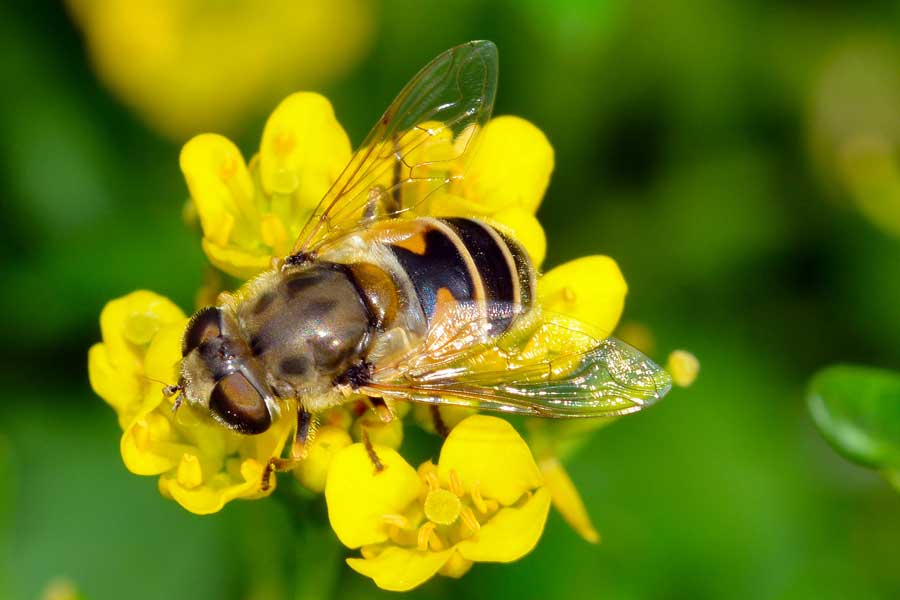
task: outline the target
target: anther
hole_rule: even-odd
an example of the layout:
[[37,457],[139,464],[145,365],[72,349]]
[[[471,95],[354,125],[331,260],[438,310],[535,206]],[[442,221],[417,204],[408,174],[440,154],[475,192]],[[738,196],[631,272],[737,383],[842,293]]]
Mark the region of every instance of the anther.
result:
[[480,530],[480,524],[471,508],[467,507],[462,507],[460,514],[460,518],[463,524],[468,528],[472,535],[476,535]]
[[432,531],[429,539],[429,543],[432,551],[438,552],[444,550],[444,545],[439,537],[435,531]]
[[485,514],[488,512],[488,508],[483,497],[481,495],[480,486],[480,482],[476,482],[472,488],[470,492],[470,496],[474,505],[480,513]]
[[461,497],[465,494],[465,489],[455,470],[450,470],[449,475],[449,483],[450,489],[456,496]]
[[423,552],[428,551],[430,539],[436,527],[435,523],[427,522],[421,526],[418,531],[417,542],[418,549]]
[[404,516],[399,514],[384,514],[381,518],[385,524],[395,526],[400,529],[410,529],[410,523],[408,519]]

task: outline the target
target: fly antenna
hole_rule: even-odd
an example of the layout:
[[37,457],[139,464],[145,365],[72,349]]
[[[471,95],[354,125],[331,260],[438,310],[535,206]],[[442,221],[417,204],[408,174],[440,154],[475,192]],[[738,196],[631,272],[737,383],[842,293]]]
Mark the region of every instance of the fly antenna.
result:
[[170,384],[166,382],[146,375],[142,375],[143,378],[149,381],[163,385],[162,392],[163,396],[168,399],[177,394],[173,403],[172,410],[175,414],[183,402],[184,394],[183,396],[184,388],[183,384]]

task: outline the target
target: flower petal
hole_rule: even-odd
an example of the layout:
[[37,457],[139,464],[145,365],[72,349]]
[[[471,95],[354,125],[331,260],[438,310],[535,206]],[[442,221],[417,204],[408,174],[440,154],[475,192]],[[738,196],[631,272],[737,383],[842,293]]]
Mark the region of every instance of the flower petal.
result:
[[382,471],[376,471],[364,445],[357,443],[341,450],[332,461],[325,488],[325,494],[331,525],[341,542],[351,548],[382,542],[388,539],[387,529],[381,517],[387,514],[402,514],[418,496],[421,486],[421,482],[415,470],[394,450],[385,446],[374,446],[375,451],[384,467]]
[[100,315],[100,323],[103,342],[107,346],[110,357],[118,368],[134,368],[140,365],[144,347],[161,327],[184,317],[184,313],[169,299],[149,291],[139,290],[107,303]]
[[110,355],[108,345],[101,343],[96,343],[90,348],[88,356],[88,364],[89,378],[92,389],[119,414],[126,412],[128,406],[139,393],[140,384],[134,373],[115,365],[113,359]]
[[516,241],[527,251],[535,267],[540,267],[546,255],[546,237],[543,228],[535,216],[525,208],[519,207],[512,207],[493,214],[490,218],[485,220]]
[[[294,195],[297,208],[308,211],[313,209],[349,161],[351,154],[351,146],[348,136],[337,120],[330,102],[319,94],[304,92],[291,95],[281,102],[269,118],[264,129],[260,150],[260,174],[263,189],[267,195]],[[280,215],[285,222],[292,222],[286,215]]]
[[538,282],[538,294],[542,305],[546,310],[564,315],[598,328],[603,334],[608,335],[614,330],[623,310],[628,287],[616,262],[609,257],[596,255],[579,258],[554,268],[542,276]]
[[456,547],[463,557],[474,562],[511,562],[519,559],[534,548],[542,534],[549,510],[551,500],[549,490],[540,487],[522,506],[503,508],[481,527],[477,538],[461,541]]
[[215,134],[201,134],[191,139],[183,148],[180,155],[180,166],[199,215],[205,239],[218,246],[228,245],[235,230],[246,235],[258,220],[259,215],[254,203],[254,186],[243,157],[237,147],[225,137]]
[[184,508],[195,514],[203,515],[215,513],[222,509],[227,502],[242,497],[256,497],[270,494],[274,489],[274,484],[264,493],[260,493],[262,478],[265,464],[249,459],[239,464],[239,477],[221,472],[202,485],[186,481],[177,475],[162,477],[159,484],[166,487],[166,492]]
[[154,386],[161,388],[162,384],[157,382],[163,382],[167,384],[173,384],[178,381],[181,357],[181,348],[183,336],[188,322],[188,318],[181,318],[160,329],[149,346],[144,361],[144,370],[147,377],[157,381],[153,382]]
[[489,121],[482,134],[480,143],[465,179],[467,191],[466,196],[477,201],[490,208],[489,212],[515,207],[520,207],[533,214],[537,211],[546,189],[554,166],[554,154],[553,149],[543,132],[527,120],[512,116],[501,116]]
[[442,477],[447,477],[451,470],[455,471],[469,492],[477,484],[483,496],[495,499],[505,505],[513,504],[525,493],[542,485],[542,477],[528,446],[512,426],[504,420],[496,417],[481,415],[472,415],[454,427],[443,446],[438,464]]
[[253,251],[244,250],[233,246],[221,246],[213,243],[205,237],[201,242],[204,252],[212,265],[226,273],[240,279],[248,279],[271,267],[272,255],[267,251],[260,249]]
[[448,560],[439,571],[439,574],[446,577],[456,578],[460,578],[463,576],[470,570],[474,563],[471,561],[462,557],[459,552],[454,552]]
[[143,360],[149,343],[159,330],[174,322],[184,320],[183,312],[169,300],[152,292],[140,290],[108,302],[101,313],[100,320],[103,343],[94,345],[89,351],[88,362],[90,382],[95,392],[115,409],[123,426],[129,422],[141,403],[146,381],[143,377]]
[[374,558],[347,558],[347,564],[360,574],[371,577],[379,588],[390,591],[407,591],[420,585],[435,575],[456,551],[452,548],[439,552],[426,552],[395,546],[390,546]]
[[480,203],[477,199],[462,196],[445,190],[440,189],[430,196],[428,201],[429,203],[426,213],[430,216],[441,217],[463,217],[484,219],[486,215],[492,214],[491,208]]
[[595,529],[578,491],[560,462],[554,458],[541,460],[540,467],[546,482],[546,487],[550,492],[553,505],[560,513],[569,525],[585,540],[592,543],[598,543],[599,535]]
[[139,475],[156,475],[169,471],[177,466],[181,456],[186,452],[192,452],[192,446],[185,444],[179,444],[168,419],[154,411],[139,416],[124,430],[120,442],[120,450],[123,462],[128,470]]

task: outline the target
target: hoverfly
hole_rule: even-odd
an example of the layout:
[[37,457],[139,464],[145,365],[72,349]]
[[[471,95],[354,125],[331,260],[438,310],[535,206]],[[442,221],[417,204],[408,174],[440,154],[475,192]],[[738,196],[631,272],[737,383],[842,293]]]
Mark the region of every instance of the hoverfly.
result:
[[[298,418],[290,459],[274,459],[262,485],[267,487],[271,468],[286,468],[302,457],[317,414],[346,402],[366,399],[386,421],[393,417],[388,400],[462,406],[527,415],[554,417],[616,416],[638,411],[662,397],[671,388],[669,375],[643,354],[614,338],[592,334],[590,326],[543,311],[536,293],[537,273],[526,251],[503,231],[475,218],[430,218],[424,210],[434,195],[460,184],[492,110],[497,81],[497,49],[490,41],[475,41],[445,51],[419,72],[395,99],[304,225],[291,253],[214,306],[201,309],[191,319],[183,337],[180,383],[166,392],[208,412],[224,426],[248,435],[265,432],[291,402]],[[429,149],[443,140],[442,153]]]

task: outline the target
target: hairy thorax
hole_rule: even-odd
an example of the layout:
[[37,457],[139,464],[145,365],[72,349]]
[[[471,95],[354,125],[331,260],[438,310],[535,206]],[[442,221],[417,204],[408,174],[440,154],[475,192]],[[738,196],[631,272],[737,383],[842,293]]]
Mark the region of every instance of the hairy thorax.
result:
[[238,306],[237,316],[251,351],[266,373],[267,382],[280,398],[298,398],[312,404],[337,402],[324,398],[334,395],[333,384],[335,377],[359,359],[369,343],[370,331],[370,317],[363,300],[345,271],[332,265],[315,265],[275,276],[263,277],[254,284],[250,296]]

